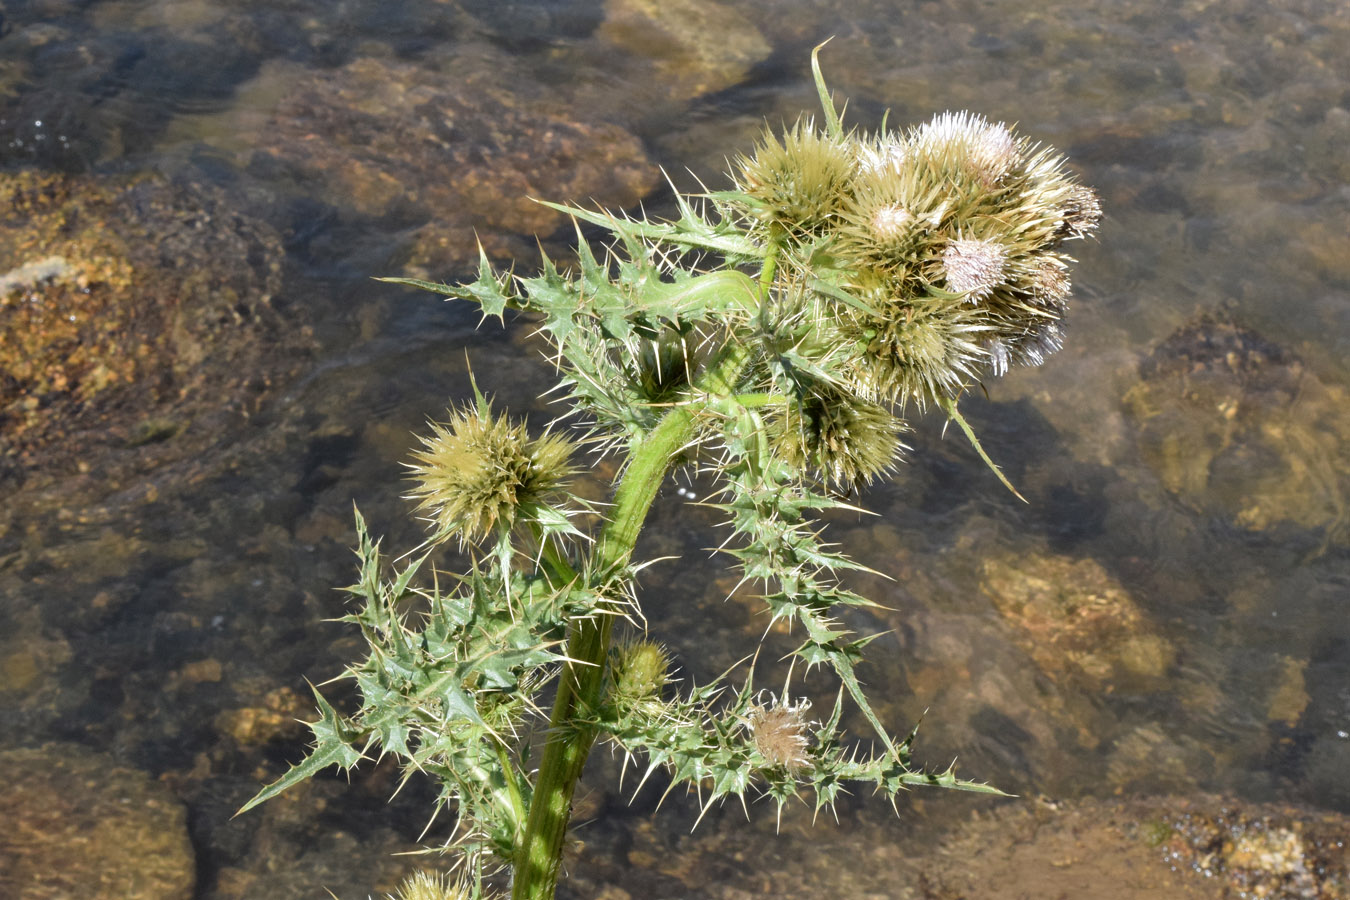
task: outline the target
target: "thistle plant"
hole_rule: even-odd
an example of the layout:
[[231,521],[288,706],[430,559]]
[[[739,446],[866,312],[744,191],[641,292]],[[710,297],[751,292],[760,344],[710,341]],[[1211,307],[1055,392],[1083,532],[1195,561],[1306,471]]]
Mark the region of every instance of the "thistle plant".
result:
[[[875,605],[847,588],[842,577],[862,566],[822,539],[819,514],[854,507],[850,497],[900,460],[907,411],[935,407],[956,423],[997,474],[957,407],[966,390],[1015,364],[1036,365],[1058,348],[1070,284],[1064,243],[1091,234],[1101,214],[1096,196],[1067,173],[1063,157],[975,114],[947,113],[911,130],[845,131],[813,53],[812,66],[823,109],[819,123],[805,118],[736,161],[733,189],[676,197],[678,219],[658,221],[547,203],[611,236],[600,252],[579,237],[576,265],[562,270],[546,256],[533,276],[498,273],[481,251],[478,278],[460,286],[387,278],[478,305],[485,317],[517,310],[533,318],[551,346],[568,412],[548,433],[533,437],[475,391],[475,401],[433,425],[412,458],[410,497],[429,524],[428,542],[403,564],[386,560],[358,513],[360,576],[348,622],[360,628],[370,652],[344,673],[356,685],[357,711],[342,715],[320,693],[310,755],[253,799],[246,809],[332,765],[347,771],[363,759],[395,756],[407,776],[429,775],[455,819],[461,872],[445,896],[486,898],[494,871],[506,868],[514,900],[540,900],[554,896],[573,792],[593,744],[606,740],[643,773],[697,794],[703,812],[729,797],[768,796],[779,808],[797,799],[827,810],[851,784],[890,796],[918,785],[995,792],[946,770],[925,769],[911,758],[914,731],[902,737],[886,729],[854,674],[869,641],[840,624],[845,612]],[[725,521],[724,553],[769,614],[797,637],[779,694],[756,688],[753,664],[701,683],[679,680],[670,653],[642,636],[637,535],[664,479],[678,466],[693,466],[718,485],[713,504]],[[582,449],[619,455],[620,475],[606,506],[587,505],[568,491]],[[830,707],[815,710],[795,686],[822,675],[838,690]],[[850,703],[874,731],[870,751],[840,730]],[[448,542],[465,551],[467,570],[451,575],[434,562]],[[427,877],[408,896],[422,896],[440,883]]]

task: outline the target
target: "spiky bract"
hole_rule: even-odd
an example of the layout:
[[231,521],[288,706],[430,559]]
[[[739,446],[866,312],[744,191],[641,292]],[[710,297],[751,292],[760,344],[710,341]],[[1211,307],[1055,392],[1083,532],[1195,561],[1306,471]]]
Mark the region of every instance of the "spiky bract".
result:
[[390,900],[469,900],[473,896],[471,886],[462,879],[456,879],[445,873],[434,873],[423,870],[419,870],[406,878],[399,886],[395,894],[390,896]]
[[573,448],[568,438],[552,433],[530,440],[524,424],[512,424],[506,416],[493,417],[487,403],[481,400],[477,405],[450,411],[448,422],[431,424],[431,434],[419,437],[423,447],[413,453],[413,462],[408,464],[416,484],[409,497],[418,501],[417,509],[426,514],[434,532],[433,541],[455,536],[471,542],[509,531],[517,522],[535,519],[556,500],[567,480],[575,473],[569,462]]
[[804,238],[826,228],[845,203],[855,169],[855,151],[851,145],[833,140],[815,130],[810,120],[802,120],[783,134],[782,141],[767,131],[752,158],[739,158],[738,185],[750,201],[749,211],[755,220]]
[[824,387],[794,403],[785,404],[769,425],[775,449],[790,464],[799,469],[817,472],[825,480],[847,489],[861,486],[880,476],[895,464],[903,447],[898,436],[906,429],[905,423],[884,407],[844,392]]

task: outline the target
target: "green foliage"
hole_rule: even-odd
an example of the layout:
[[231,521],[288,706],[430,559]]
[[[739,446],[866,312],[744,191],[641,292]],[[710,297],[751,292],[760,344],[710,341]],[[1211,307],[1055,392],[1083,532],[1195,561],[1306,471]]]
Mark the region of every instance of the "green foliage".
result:
[[[739,160],[734,190],[678,198],[678,219],[662,222],[549,204],[612,235],[601,253],[579,239],[576,265],[563,269],[546,257],[534,276],[499,274],[481,252],[478,278],[461,286],[385,278],[477,304],[486,317],[516,310],[532,318],[549,341],[575,431],[623,458],[622,477],[598,529],[585,533],[569,516],[585,506],[566,492],[572,445],[560,432],[536,438],[491,411],[484,397],[433,428],[413,460],[414,497],[432,524],[426,554],[388,572],[358,515],[360,569],[356,609],[342,619],[360,628],[370,653],[343,674],[356,688],[356,712],[343,716],[320,696],[312,753],[246,808],[328,767],[386,755],[440,785],[439,805],[454,810],[468,875],[452,894],[477,897],[493,864],[513,868],[513,898],[552,897],[572,790],[594,740],[609,740],[642,770],[639,785],[662,771],[667,792],[683,787],[699,795],[703,810],[730,796],[767,795],[781,808],[794,798],[828,810],[849,783],[867,784],[891,798],[915,785],[995,791],[912,762],[913,733],[892,735],[868,701],[855,671],[869,641],[843,625],[874,604],[845,587],[848,571],[864,568],[822,539],[821,512],[849,507],[835,489],[858,489],[897,463],[908,404],[939,406],[998,473],[956,406],[966,389],[1016,363],[1037,364],[1058,346],[1069,287],[1063,241],[1091,233],[1100,214],[1095,195],[1071,179],[1057,155],[975,115],[947,113],[906,132],[846,133],[812,56],[826,127],[804,120]],[[755,690],[753,666],[694,685],[672,679],[670,654],[643,638],[610,645],[615,620],[642,621],[632,550],[659,485],[673,466],[691,461],[717,482],[728,556],[777,622],[797,636],[781,694]],[[839,689],[827,716],[813,720],[792,681],[828,672]],[[429,560],[453,537],[471,554],[467,573],[448,576]],[[876,750],[866,753],[840,729],[851,704],[873,728]],[[551,691],[554,705],[547,717],[537,704]]]

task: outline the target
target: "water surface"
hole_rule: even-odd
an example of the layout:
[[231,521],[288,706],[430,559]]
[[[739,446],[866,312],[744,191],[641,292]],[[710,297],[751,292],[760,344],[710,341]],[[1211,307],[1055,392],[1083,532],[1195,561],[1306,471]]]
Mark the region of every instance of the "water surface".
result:
[[[1117,795],[1214,793],[1350,812],[1350,404],[1350,161],[1350,22],[1339,2],[1004,2],[687,4],[681,23],[707,22],[722,40],[712,51],[643,36],[641,4],[74,2],[6,3],[0,28],[0,156],[6,169],[105,178],[151,173],[215,191],[231,209],[276,231],[283,267],[274,303],[299,349],[244,416],[234,396],[217,432],[206,404],[142,449],[125,440],[55,445],[47,461],[8,478],[0,521],[0,704],[6,723],[0,749],[73,742],[151,774],[187,805],[200,898],[358,895],[391,889],[425,823],[427,788],[414,785],[387,804],[397,773],[325,778],[240,820],[232,811],[301,752],[308,680],[328,679],[360,648],[333,622],[352,571],[352,502],[394,547],[417,540],[399,479],[414,429],[469,392],[468,366],[500,404],[543,425],[552,374],[525,322],[480,324],[473,311],[374,284],[369,275],[408,273],[449,280],[466,274],[476,233],[495,255],[535,259],[531,231],[564,256],[569,228],[514,200],[544,186],[663,211],[670,204],[655,167],[689,187],[688,168],[715,185],[728,157],[749,149],[763,122],[789,122],[815,106],[808,50],[833,34],[822,63],[855,124],[913,123],[944,109],[970,109],[1062,149],[1107,210],[1097,241],[1079,244],[1068,346],[1039,369],[1015,371],[966,403],[967,415],[1029,502],[1017,502],[937,418],[916,418],[909,463],[864,499],[882,517],[833,521],[837,541],[892,579],[859,583],[890,611],[851,623],[861,631],[887,630],[864,674],[898,729],[926,714],[918,757],[1053,803]],[[619,866],[645,871],[652,896],[739,896],[738,891],[809,892],[908,896],[877,868],[838,866],[840,848],[863,860],[922,845],[988,801],[924,793],[892,812],[863,798],[844,803],[838,825],[790,815],[776,843],[770,809],[722,810],[689,838],[694,804],[642,795],[630,811],[612,785],[618,764],[598,753],[586,795],[574,890],[598,892]],[[646,577],[648,623],[695,679],[738,660],[765,625],[750,600],[723,601],[730,586],[708,548],[717,516],[670,489],[655,511],[647,555],[684,555]],[[438,140],[491,153],[396,155],[400,128],[411,145]],[[706,846],[723,847],[715,865],[689,863]]]

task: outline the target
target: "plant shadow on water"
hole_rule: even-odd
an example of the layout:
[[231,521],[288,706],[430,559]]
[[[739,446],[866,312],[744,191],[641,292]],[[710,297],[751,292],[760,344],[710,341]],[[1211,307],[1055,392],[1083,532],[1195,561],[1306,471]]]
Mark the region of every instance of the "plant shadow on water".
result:
[[[832,517],[830,536],[890,579],[862,576],[852,585],[888,608],[848,621],[857,632],[887,631],[863,674],[888,724],[922,722],[922,753],[1022,796],[1016,801],[908,795],[896,815],[863,797],[840,804],[838,825],[789,808],[776,832],[771,806],[715,808],[691,835],[696,805],[674,795],[654,814],[662,784],[617,789],[619,761],[597,753],[581,793],[566,896],[739,898],[745,896],[974,897],[1011,895],[1208,896],[1265,885],[1288,896],[1347,896],[1324,849],[1345,838],[1350,801],[1350,531],[1345,524],[1350,478],[1350,239],[1345,238],[1350,27],[1334,2],[1200,6],[860,2],[841,13],[820,0],[682,4],[684,29],[637,0],[604,3],[422,4],[7,4],[0,30],[0,155],[7,192],[0,323],[9,335],[25,297],[100,303],[126,317],[102,331],[29,324],[22,365],[5,355],[0,518],[0,754],[30,787],[0,796],[0,817],[46,829],[56,795],[103,772],[76,831],[105,838],[79,859],[65,847],[14,877],[39,891],[45,869],[86,885],[112,854],[159,854],[155,879],[119,897],[357,897],[394,889],[424,823],[431,787],[413,782],[395,798],[392,766],[318,780],[239,819],[231,814],[302,754],[311,702],[304,680],[330,678],[358,650],[333,587],[352,581],[352,501],[394,547],[416,544],[402,467],[426,418],[467,397],[469,365],[500,406],[542,427],[553,414],[539,395],[551,376],[527,321],[478,330],[471,312],[368,283],[367,275],[414,274],[451,281],[472,269],[476,235],[496,258],[533,258],[535,229],[554,258],[566,259],[570,225],[520,195],[664,210],[657,165],[710,177],[760,132],[814,106],[804,51],[834,33],[824,61],[859,125],[915,122],[943,109],[970,108],[1062,148],[1107,208],[1100,244],[1082,245],[1066,347],[1043,367],[1012,372],[964,410],[1028,504],[1009,496],[939,416],[915,419],[908,464],[866,498],[880,518]],[[705,680],[731,664],[768,623],[707,558],[714,512],[667,491],[640,555],[680,555],[644,575],[651,633],[671,648],[684,679]],[[121,825],[134,843],[99,830],[121,798],[164,813]],[[691,45],[690,32],[714,27],[729,36],[722,56]],[[1005,876],[980,860],[996,847],[1018,862]],[[490,133],[491,106],[508,110],[509,134]],[[795,647],[791,635],[771,634],[766,655]],[[1195,865],[1221,877],[1167,880]],[[0,835],[0,858],[29,851]],[[146,305],[123,306],[128,282]]]

